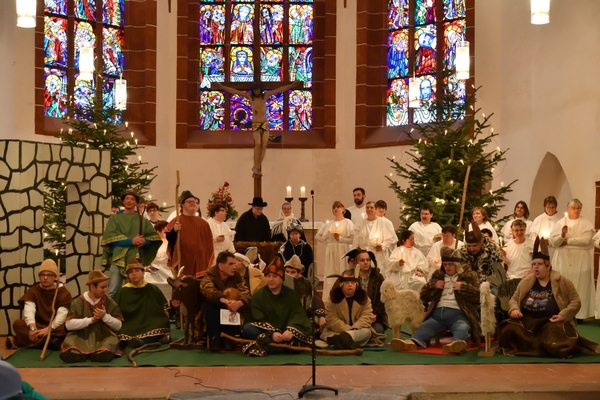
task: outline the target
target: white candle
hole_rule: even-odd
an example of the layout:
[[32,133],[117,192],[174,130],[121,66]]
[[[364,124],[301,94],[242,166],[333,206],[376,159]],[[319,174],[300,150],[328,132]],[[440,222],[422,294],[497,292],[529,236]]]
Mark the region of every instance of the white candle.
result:
[[291,186],[287,186],[286,191],[286,197],[290,198],[291,196],[292,198],[292,190]]
[[401,260],[403,260],[404,251],[404,247],[401,247],[400,261]]
[[499,237],[500,247],[503,247],[503,241],[502,237]]
[[564,226],[567,226],[568,213],[566,211],[564,215],[565,221]]
[[302,198],[306,197],[306,190],[304,186],[303,185],[300,189],[300,197]]
[[362,217],[364,220],[365,216],[365,213],[362,213]]

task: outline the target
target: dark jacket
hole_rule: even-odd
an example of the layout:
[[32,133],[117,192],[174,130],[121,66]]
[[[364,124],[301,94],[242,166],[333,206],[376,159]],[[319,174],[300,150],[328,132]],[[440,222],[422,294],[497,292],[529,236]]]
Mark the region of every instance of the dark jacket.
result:
[[381,323],[386,330],[389,326],[386,312],[385,307],[381,300],[381,293],[380,289],[382,284],[385,279],[377,267],[371,267],[368,285],[367,290],[367,294],[371,301],[372,305],[373,314],[377,315],[376,316],[376,322]]
[[263,214],[257,217],[254,216],[251,209],[242,214],[238,220],[235,229],[236,232],[235,237],[235,241],[250,241],[267,242],[271,241],[271,231],[268,218]]
[[216,305],[221,305],[220,299],[226,296],[222,293],[228,288],[233,288],[238,290],[241,295],[240,299],[244,304],[247,311],[250,300],[250,294],[244,278],[236,271],[232,277],[228,278],[225,282],[221,279],[217,264],[207,271],[201,282],[201,291],[206,300]]
[[[473,342],[479,344],[482,333],[480,323],[480,316],[479,312],[480,304],[479,279],[475,272],[466,267],[464,271],[458,274],[458,279],[461,283],[461,287],[459,291],[454,292],[456,301],[468,319],[471,326],[471,337]],[[442,267],[434,272],[432,277],[422,289],[420,295],[426,310],[425,321],[437,306],[442,295],[443,289],[439,289],[435,287],[435,283],[439,280],[444,280],[445,272]]]

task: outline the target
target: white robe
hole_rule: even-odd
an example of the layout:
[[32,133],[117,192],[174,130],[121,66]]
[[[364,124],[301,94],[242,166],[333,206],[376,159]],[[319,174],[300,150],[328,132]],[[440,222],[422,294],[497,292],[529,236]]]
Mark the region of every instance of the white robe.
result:
[[504,249],[506,253],[505,259],[508,266],[507,275],[509,279],[523,278],[531,268],[533,249],[533,240],[526,238],[523,243],[517,244],[514,239],[508,242]]
[[[427,255],[427,260],[429,264],[429,269],[428,280],[430,279],[434,271],[440,269],[442,264],[441,259],[441,249],[444,245],[442,239],[432,245]],[[459,240],[458,243],[457,248],[460,248],[465,244]],[[447,246],[454,248],[455,242],[454,240],[451,246]]]
[[[577,313],[576,318],[583,319],[594,316],[599,317],[597,309],[595,313],[595,302],[597,302],[594,284],[593,248],[592,239],[595,231],[591,222],[583,218],[571,219],[567,217],[562,217],[555,225],[550,236],[550,244],[556,249],[551,260],[552,266],[564,276],[571,280],[577,291],[581,300],[581,310]],[[561,233],[563,227],[566,223],[568,227],[568,231],[565,237],[568,245],[562,246],[563,240]]]
[[[495,229],[489,222],[490,221],[486,221],[479,225],[478,225],[480,230],[487,229],[491,231],[493,236],[492,239],[497,245],[500,245],[499,239]],[[469,224],[469,231],[473,230],[472,229],[472,224]]]
[[[213,266],[216,265],[217,256],[224,251],[228,251],[235,254],[235,249],[233,243],[235,231],[230,229],[225,222],[219,222],[213,219],[214,218],[209,218],[207,221],[210,227],[212,233],[214,253]],[[224,242],[216,242],[217,237],[222,235],[224,236]]]
[[[359,248],[374,252],[376,258],[377,264],[380,270],[384,270],[389,260],[390,255],[396,247],[398,239],[392,223],[388,218],[377,217],[373,222],[365,219],[358,224],[354,226],[354,237],[351,249]],[[376,251],[376,244],[380,244],[383,251]]]
[[[325,264],[323,280],[323,301],[326,302],[329,298],[329,293],[332,287],[335,282],[335,278],[327,278],[327,276],[334,274],[341,274],[344,270],[349,269],[345,255],[350,249],[353,238],[353,230],[354,226],[351,220],[347,219],[339,221],[331,221],[322,226],[315,237],[316,240],[326,244]],[[336,240],[332,231],[341,231],[339,241]]]
[[532,221],[526,219],[522,217],[520,218],[512,218],[506,223],[501,231],[502,234],[506,240],[506,241],[514,239],[513,235],[512,234],[512,223],[517,219],[519,219],[526,223],[526,228],[525,237],[529,237],[532,224]]
[[538,236],[548,238],[554,227],[556,223],[560,220],[562,216],[558,212],[551,216],[545,213],[543,213],[534,219],[531,226],[530,231],[530,236],[533,240]]
[[158,250],[156,255],[149,268],[149,272],[145,272],[144,278],[146,282],[156,285],[161,291],[167,300],[170,301],[172,296],[172,288],[167,281],[169,277],[173,278],[173,273],[171,268],[167,265],[168,259],[167,253],[168,241],[165,239]]
[[347,210],[351,212],[351,219],[354,225],[356,225],[366,218],[366,201],[364,201],[363,206],[359,208],[355,205],[348,207]]
[[[409,289],[419,292],[426,283],[426,279],[429,274],[429,269],[427,261],[424,255],[415,247],[408,248],[401,246],[395,249],[391,254],[389,263],[384,273],[384,277],[392,282],[397,290],[405,290]],[[401,258],[405,262],[403,266],[398,265]],[[419,270],[424,276],[420,277],[415,274]]]
[[424,256],[427,255],[430,249],[434,242],[434,237],[436,234],[440,234],[442,229],[440,225],[434,222],[427,224],[423,224],[420,220],[410,225],[409,230],[413,232],[415,241],[415,247],[421,251]]

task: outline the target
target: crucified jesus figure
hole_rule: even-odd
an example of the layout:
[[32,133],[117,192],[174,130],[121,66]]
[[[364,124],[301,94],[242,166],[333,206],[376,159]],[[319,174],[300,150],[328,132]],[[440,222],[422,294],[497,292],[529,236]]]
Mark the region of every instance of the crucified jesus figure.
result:
[[252,124],[254,140],[254,165],[252,169],[254,178],[262,176],[261,168],[263,160],[265,156],[269,135],[269,122],[266,111],[266,100],[272,96],[290,89],[299,88],[303,86],[303,82],[298,81],[269,91],[263,91],[262,84],[256,83],[251,86],[251,93],[247,93],[224,85],[218,82],[213,82],[211,86],[218,90],[223,90],[227,92],[241,96],[249,100],[252,106]]

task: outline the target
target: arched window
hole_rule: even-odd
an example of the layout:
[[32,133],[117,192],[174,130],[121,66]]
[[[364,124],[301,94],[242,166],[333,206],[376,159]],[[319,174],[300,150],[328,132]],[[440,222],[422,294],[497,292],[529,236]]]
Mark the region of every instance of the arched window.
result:
[[[90,101],[90,97],[95,89],[95,81],[80,78],[79,64],[81,49],[88,46],[94,49],[95,62],[103,76],[102,98],[105,105],[114,105],[114,80],[122,76],[125,62],[124,51],[124,0],[75,0],[71,2],[64,0],[45,0],[44,19],[44,116],[59,118],[66,117],[68,100],[71,96],[76,106],[80,106]],[[74,16],[69,24],[69,15]]]
[[[441,90],[453,93],[457,99],[463,99],[472,91],[471,86],[474,82],[474,0],[387,0],[389,1],[357,2],[357,31],[365,34],[358,34],[357,55],[356,148],[363,148],[400,145],[405,141],[405,133],[414,124],[435,122],[436,118],[426,107],[427,103],[435,101]],[[442,83],[444,72],[455,67],[456,44],[462,40],[466,40],[470,43],[471,65],[471,76],[467,81],[457,80],[453,75]],[[412,77],[420,84],[420,108],[408,108],[408,85]]]
[[[191,46],[178,50],[178,82],[187,78],[187,91],[183,94],[183,86],[178,86],[178,99],[187,98],[188,102],[178,101],[178,116],[186,115],[187,119],[178,118],[177,147],[247,147],[251,145],[251,137],[233,134],[237,130],[252,130],[252,114],[250,102],[241,96],[217,89],[211,84],[217,82],[240,91],[250,91],[251,86],[260,84],[266,92],[297,81],[304,82],[301,87],[279,93],[267,99],[267,107],[272,145],[283,147],[330,147],[334,145],[333,127],[325,128],[324,117],[326,106],[333,106],[334,102],[326,102],[322,93],[323,89],[334,84],[325,82],[325,77],[335,73],[333,64],[325,69],[325,41],[335,41],[335,36],[325,39],[325,30],[335,29],[335,23],[325,29],[324,22],[332,17],[324,9],[336,7],[323,1],[303,0],[196,0],[185,4],[180,0],[178,14],[189,18],[186,35],[198,50],[196,58],[190,52]],[[179,33],[185,30],[179,25]],[[193,38],[194,29],[197,35]]]
[[[448,82],[439,82],[443,71],[455,69],[456,46],[461,41],[466,40],[466,15],[465,0],[388,0],[388,60],[387,76],[388,80],[387,99],[387,113],[386,122],[387,126],[396,126],[434,122],[437,117],[427,110],[427,103],[435,101],[438,90],[449,90],[455,93],[456,98],[465,100],[465,81],[450,77]],[[409,109],[408,86],[410,77],[414,77],[419,84],[421,107]],[[439,50],[443,53],[438,57]]]
[[[155,144],[155,90],[149,90],[155,87],[155,62],[156,38],[156,0],[127,1],[123,0],[45,0],[38,3],[38,17],[36,33],[43,35],[43,46],[36,42],[36,126],[36,133],[50,135],[62,128],[62,118],[68,115],[68,103],[71,98],[77,107],[86,103],[95,90],[105,105],[114,104],[114,81],[121,77],[128,81],[128,100],[127,109],[117,122],[127,120],[142,144]],[[80,78],[80,54],[83,47],[93,47],[96,74],[102,74],[102,88],[96,88],[97,80],[88,80]],[[130,16],[126,22],[125,15]]]

